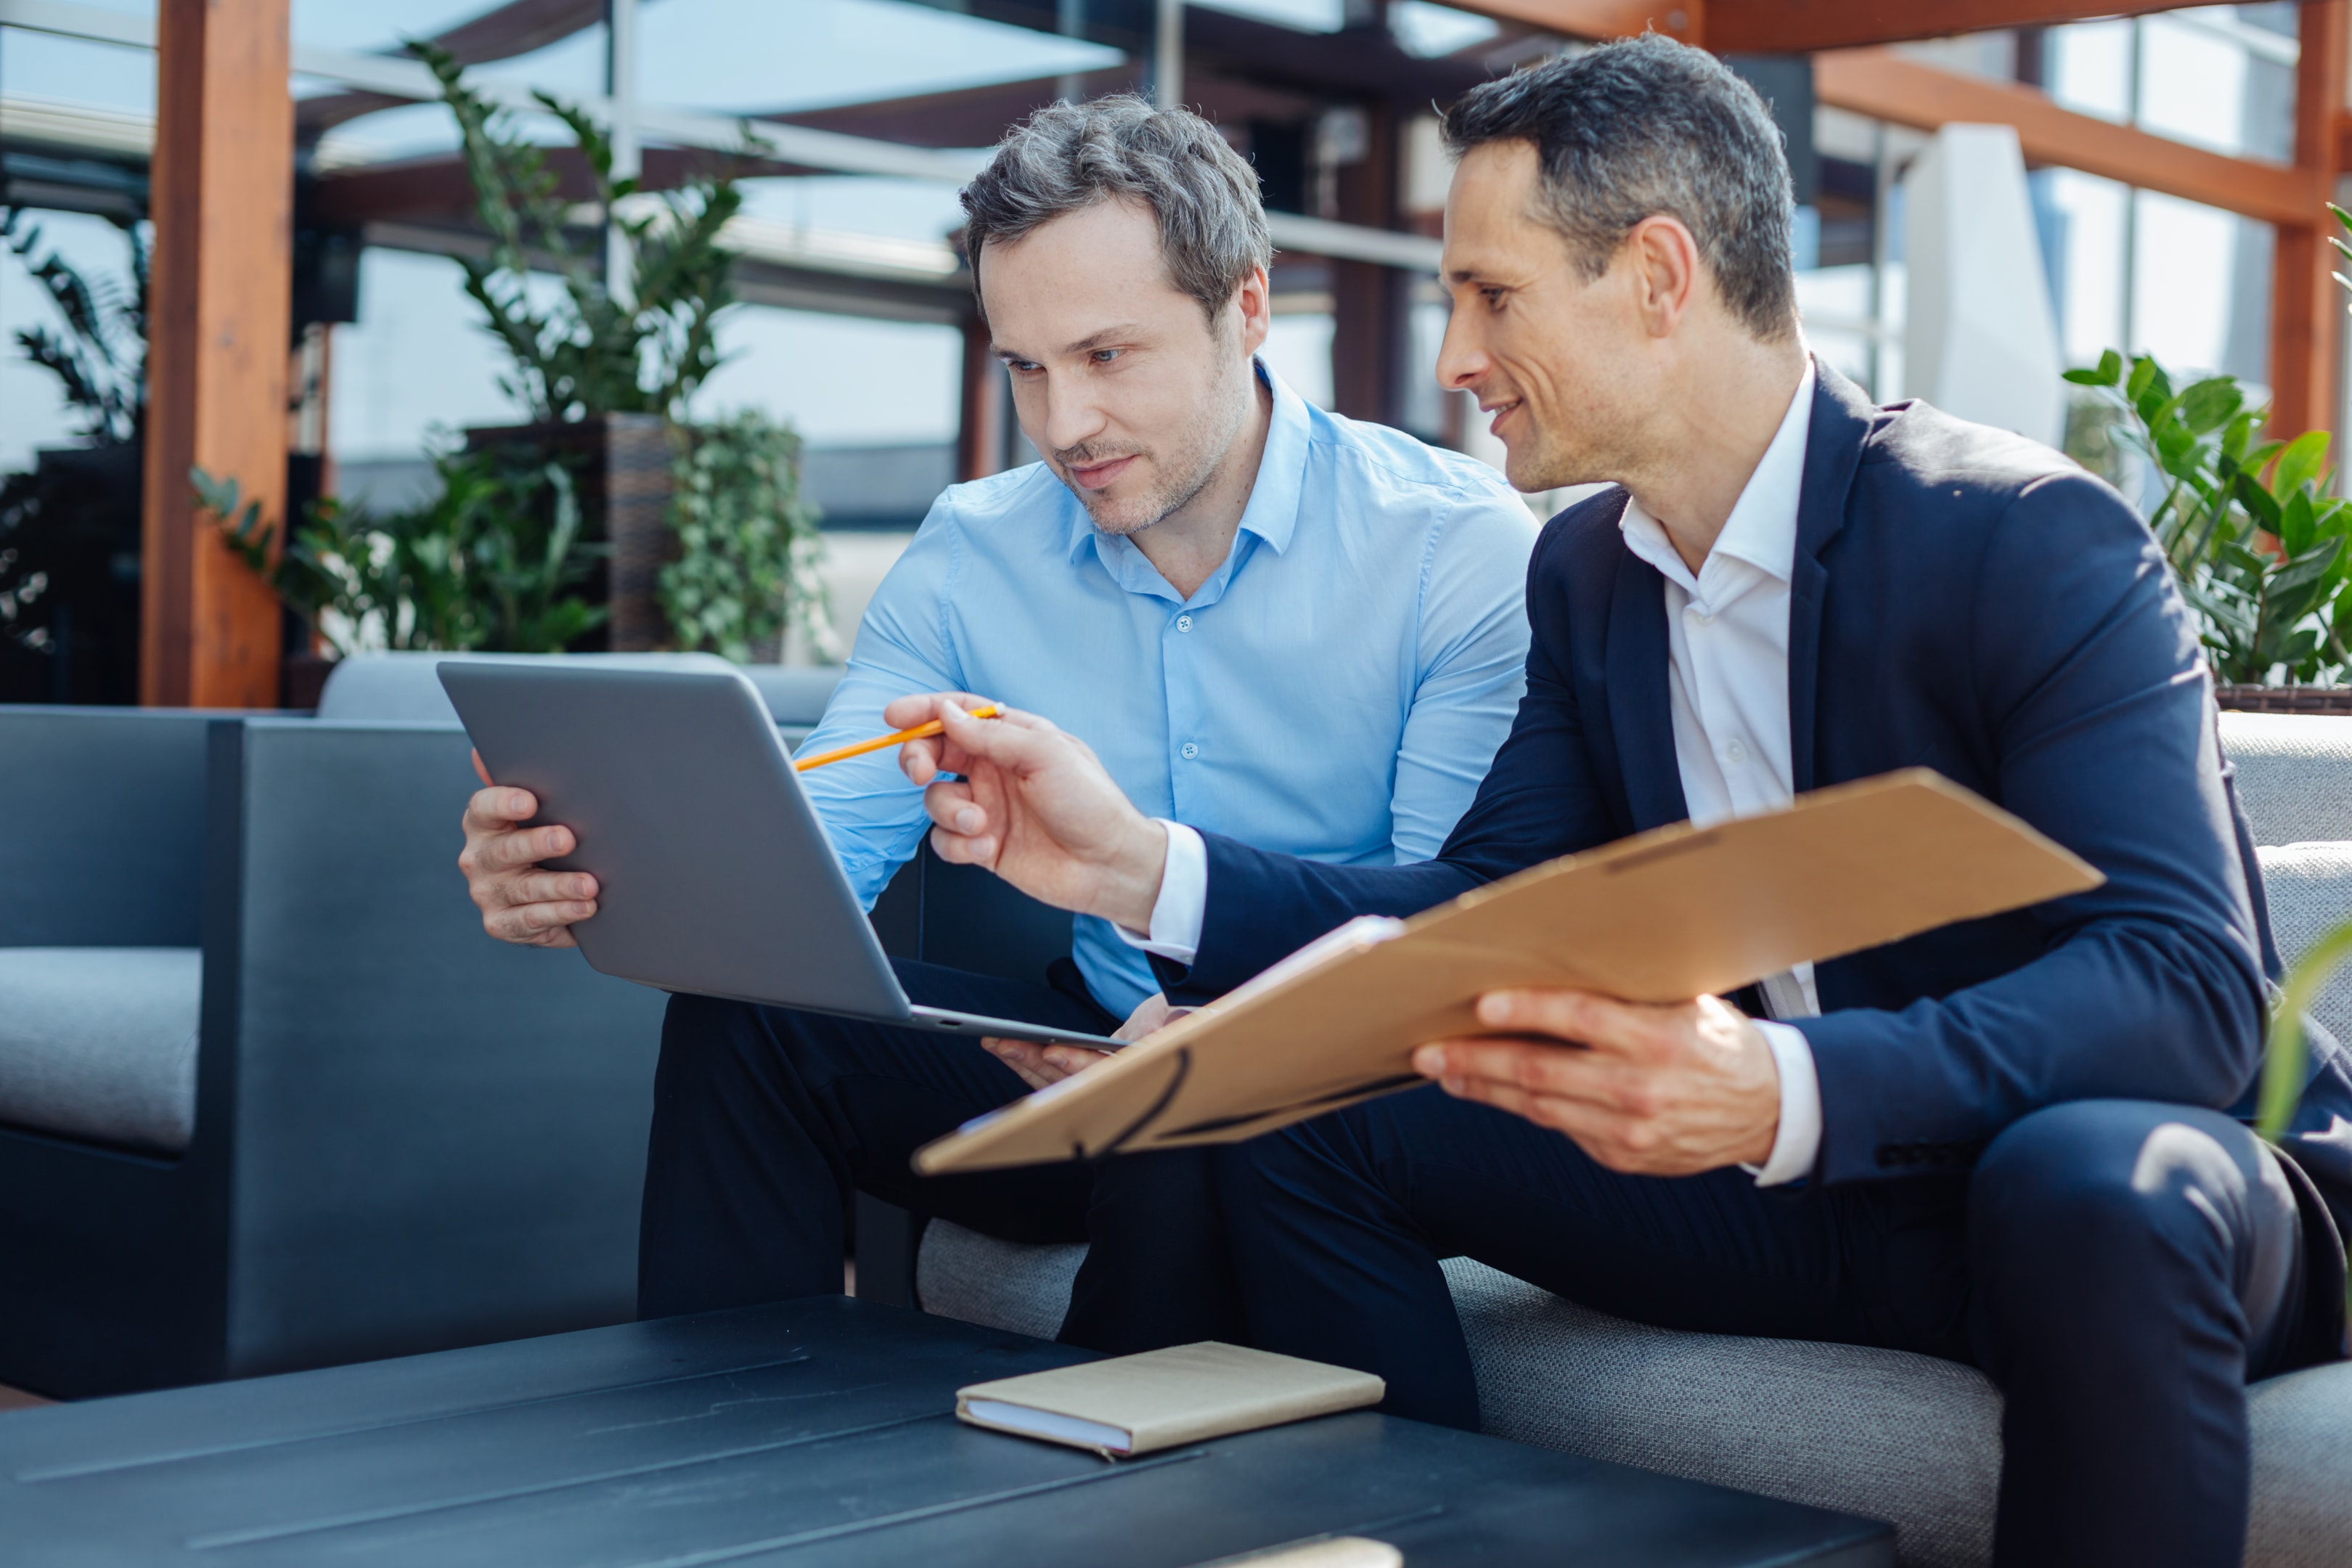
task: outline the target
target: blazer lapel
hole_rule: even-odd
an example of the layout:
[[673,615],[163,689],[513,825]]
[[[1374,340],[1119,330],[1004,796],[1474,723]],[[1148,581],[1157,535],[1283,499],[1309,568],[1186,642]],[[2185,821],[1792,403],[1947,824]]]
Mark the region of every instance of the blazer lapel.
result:
[[1798,512],[1798,539],[1791,580],[1789,666],[1792,789],[1800,795],[1815,787],[1815,747],[1821,626],[1828,578],[1818,556],[1844,524],[1846,506],[1864,443],[1871,431],[1877,411],[1858,387],[1816,359],[1816,383]]
[[1681,821],[1688,816],[1675,753],[1668,679],[1669,647],[1664,601],[1664,581],[1658,572],[1619,544],[1607,638],[1605,662],[1608,707],[1629,807],[1636,832]]

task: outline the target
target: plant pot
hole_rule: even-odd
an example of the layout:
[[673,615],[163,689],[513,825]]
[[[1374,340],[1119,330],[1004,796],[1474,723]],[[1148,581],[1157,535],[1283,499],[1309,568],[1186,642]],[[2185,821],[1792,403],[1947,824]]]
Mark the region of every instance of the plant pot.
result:
[[677,540],[667,521],[671,487],[671,450],[667,421],[653,414],[611,414],[576,422],[469,428],[463,433],[469,452],[511,446],[571,462],[581,506],[583,540],[608,546],[604,558],[581,595],[609,609],[606,624],[580,641],[582,650],[646,651],[667,646],[672,637],[659,603],[659,569],[678,554]]
[[2226,711],[2352,715],[2352,687],[2336,688],[2303,686],[2216,685],[2218,707]]

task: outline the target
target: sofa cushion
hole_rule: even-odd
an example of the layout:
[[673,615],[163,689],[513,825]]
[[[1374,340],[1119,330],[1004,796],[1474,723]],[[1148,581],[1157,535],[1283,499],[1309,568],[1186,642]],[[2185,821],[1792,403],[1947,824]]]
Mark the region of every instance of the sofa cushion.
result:
[[[2284,961],[2292,965],[2329,931],[2352,917],[2352,843],[2323,842],[2258,847],[2273,932]],[[2338,970],[2316,999],[2310,1012],[2340,1041],[2352,1042],[2352,965]]]
[[2352,840],[2352,717],[2232,712],[2221,715],[2221,746],[2237,768],[2239,795],[2257,845],[2285,845],[2306,841]]
[[[2000,1453],[1998,1391],[1975,1369],[1906,1352],[1848,1346],[1686,1333],[1623,1321],[1585,1310],[1468,1259],[1444,1264],[1477,1376],[1484,1425],[1494,1435],[1894,1522],[1907,1568],[1974,1568],[1989,1563]],[[2352,1553],[2352,1363],[2339,1363],[2267,1381],[2253,1389],[2254,1511],[2247,1561],[2252,1568],[2339,1568]],[[927,1228],[916,1275],[923,1310],[995,1328],[1050,1338],[1058,1329],[1085,1247],[1003,1243],[937,1219]]]
[[0,1121],[92,1141],[178,1152],[187,1147],[194,1125],[197,1041],[202,984],[201,951],[178,948],[0,948]]

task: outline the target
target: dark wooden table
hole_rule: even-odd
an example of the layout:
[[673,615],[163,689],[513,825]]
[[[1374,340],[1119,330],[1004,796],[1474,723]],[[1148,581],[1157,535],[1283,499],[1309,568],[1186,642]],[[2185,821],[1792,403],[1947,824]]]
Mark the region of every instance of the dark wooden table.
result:
[[1412,1568],[1449,1564],[1759,1568],[1765,1563],[1892,1564],[1892,1533],[1881,1524],[1467,1434],[1358,1412],[1119,1462],[959,1425],[950,1413],[958,1385],[1087,1359],[1086,1352],[871,1303],[820,1299],[361,1365],[0,1415],[0,1559],[11,1563],[399,1564],[677,1568],[716,1563],[1003,1565],[1017,1568],[1175,1568],[1326,1533],[1372,1535],[1399,1546]]

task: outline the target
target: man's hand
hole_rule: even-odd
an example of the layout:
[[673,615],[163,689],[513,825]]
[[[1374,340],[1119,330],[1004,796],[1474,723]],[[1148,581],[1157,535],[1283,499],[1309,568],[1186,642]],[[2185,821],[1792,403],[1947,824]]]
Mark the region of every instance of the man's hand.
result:
[[[983,1047],[1034,1089],[1042,1089],[1108,1058],[1109,1053],[1073,1045],[1039,1043],[990,1037],[982,1040]],[[1144,1001],[1113,1033],[1113,1038],[1133,1043],[1195,1009],[1171,1005],[1162,994],[1155,994]]]
[[1617,1172],[1664,1176],[1691,1174],[1735,1163],[1763,1164],[1769,1157],[1780,1121],[1779,1071],[1769,1046],[1753,1022],[1716,996],[1669,1006],[1635,1005],[1574,990],[1490,992],[1477,1005],[1478,1022],[1501,1034],[1433,1042],[1415,1050],[1412,1066],[1455,1096],[1496,1106],[1569,1136],[1598,1163]]
[[457,860],[489,935],[509,942],[547,947],[576,946],[569,927],[595,914],[598,887],[594,878],[584,872],[543,870],[538,863],[571,853],[577,847],[573,834],[564,826],[521,827],[540,808],[530,791],[493,786],[477,751],[473,756],[474,769],[487,786],[470,797],[463,820],[466,845]]
[[[981,721],[968,715],[983,699],[957,693],[903,697],[885,709],[885,722],[908,729],[940,718],[946,729],[940,737],[907,742],[899,751],[902,771],[924,790],[935,851],[946,861],[982,866],[1033,896],[1059,908],[1102,917],[1138,931],[1148,929],[1165,865],[1166,832],[1130,805],[1087,745],[1041,718],[1007,708],[997,720]],[[961,775],[961,783],[940,778],[942,773]]]

